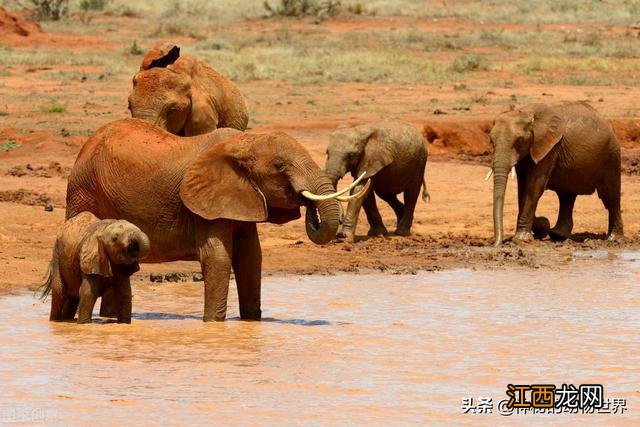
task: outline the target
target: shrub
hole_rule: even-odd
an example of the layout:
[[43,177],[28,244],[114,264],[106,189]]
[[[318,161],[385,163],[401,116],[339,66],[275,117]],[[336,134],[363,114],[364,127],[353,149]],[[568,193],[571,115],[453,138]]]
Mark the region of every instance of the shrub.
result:
[[54,113],[64,113],[66,110],[66,105],[58,103],[58,102],[54,100],[49,103],[40,107],[39,110],[40,112],[49,114]]
[[105,7],[108,2],[108,0],[82,0],[79,5],[80,9],[85,12],[93,10],[94,11],[100,11],[104,10]]
[[476,70],[481,68],[481,63],[479,59],[476,55],[472,54],[469,54],[455,58],[451,66],[454,72],[462,73],[468,71]]
[[268,0],[264,0],[264,7],[271,16],[285,16],[292,17],[315,16],[318,18],[324,18],[335,15],[340,11],[341,5],[340,0],[280,0],[278,5],[272,6]]
[[68,15],[69,9],[69,0],[31,0],[35,8],[35,11],[38,19],[43,20],[58,20]]
[[141,55],[143,52],[140,48],[137,43],[137,40],[134,40],[130,46],[128,47],[127,52],[132,55]]

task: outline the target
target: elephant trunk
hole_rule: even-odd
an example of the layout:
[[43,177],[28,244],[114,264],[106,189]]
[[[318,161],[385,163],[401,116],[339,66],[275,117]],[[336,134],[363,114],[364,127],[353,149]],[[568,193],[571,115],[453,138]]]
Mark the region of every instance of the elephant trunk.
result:
[[[317,244],[326,244],[335,238],[339,225],[341,208],[339,200],[334,199],[315,201],[305,200],[306,210],[305,224],[307,234],[311,241]],[[309,182],[307,190],[317,195],[325,195],[334,193],[334,187],[328,177],[325,174],[321,173]]]
[[507,165],[503,166],[493,166],[493,172],[493,211],[495,246],[501,245],[503,240],[503,220],[504,200],[509,169]]
[[136,230],[138,231],[133,232],[129,239],[129,243],[127,247],[127,251],[129,256],[136,259],[141,259],[147,256],[150,250],[150,242],[148,236],[140,230]]

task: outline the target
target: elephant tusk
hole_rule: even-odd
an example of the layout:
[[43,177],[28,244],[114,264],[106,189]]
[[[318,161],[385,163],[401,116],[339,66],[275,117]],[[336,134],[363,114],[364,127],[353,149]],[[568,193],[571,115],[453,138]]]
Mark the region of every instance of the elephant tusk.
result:
[[484,181],[488,181],[489,179],[493,174],[493,170],[492,167],[486,175],[484,179]]
[[367,193],[371,185],[371,180],[368,180],[364,186],[362,190],[355,194],[347,196],[340,196],[336,197],[336,199],[342,202],[350,201],[350,200],[362,197]]
[[513,166],[511,170],[511,178],[514,179],[516,178],[516,173],[515,166]]
[[325,195],[317,195],[307,190],[302,190],[301,195],[310,200],[319,201],[333,199],[345,193],[350,191],[363,179],[366,174],[365,170],[360,176],[347,187],[343,189],[333,193]]

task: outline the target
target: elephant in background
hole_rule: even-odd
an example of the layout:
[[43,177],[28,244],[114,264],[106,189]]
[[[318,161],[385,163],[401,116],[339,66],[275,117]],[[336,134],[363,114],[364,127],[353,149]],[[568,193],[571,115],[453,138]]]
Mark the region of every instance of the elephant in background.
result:
[[[410,235],[416,202],[423,186],[422,198],[425,202],[429,197],[424,177],[427,158],[427,153],[422,134],[409,123],[396,120],[385,120],[381,122],[352,127],[340,126],[331,134],[325,166],[325,171],[334,185],[348,172],[355,178],[363,174],[365,179],[371,181],[370,188],[363,192],[363,197],[350,199],[343,221],[343,230],[337,235],[353,241],[360,208],[363,204],[370,228],[367,235],[373,236],[388,234],[376,205],[375,194],[391,205],[397,219],[396,235]],[[358,193],[368,182],[364,181],[353,190]],[[404,204],[397,199],[397,193],[404,193]]]
[[[607,239],[614,240],[624,235],[620,204],[621,188],[621,163],[620,146],[608,122],[585,102],[569,102],[554,105],[531,104],[517,110],[504,113],[497,117],[490,134],[494,149],[492,169],[494,180],[493,205],[495,244],[500,245],[503,240],[503,208],[508,172],[515,166],[518,188],[518,215],[515,241],[527,241],[534,237],[543,238],[548,234],[553,240],[562,241],[570,236],[573,226],[573,209],[576,196],[597,192],[609,214]],[[559,211],[556,225],[549,231],[549,220],[543,217],[535,217],[537,204],[545,189],[555,191],[559,199]]]
[[[230,273],[232,267],[237,284],[241,319],[261,319],[261,265],[262,257],[256,222],[267,222],[281,224],[299,218],[301,204],[306,206],[306,233],[315,244],[326,244],[334,238],[339,225],[340,205],[332,183],[301,144],[285,133],[249,134],[226,128],[194,137],[181,137],[170,134],[148,122],[136,119],[124,119],[107,124],[89,138],[80,152],[70,175],[67,193],[67,219],[88,210],[101,218],[116,217],[130,221],[142,229],[154,243],[145,262],[161,262],[199,259],[204,277],[204,321],[225,320]],[[308,197],[321,198],[313,203]]]
[[153,47],[143,59],[139,71],[133,78],[133,87],[129,97],[129,107],[132,117],[147,120],[176,135],[191,136],[207,133],[219,128],[227,127],[245,131],[248,123],[247,109],[242,95],[234,83],[199,59],[188,55],[181,55],[179,47],[171,43],[162,43]]
[[83,212],[66,221],[55,242],[46,280],[43,286],[42,300],[52,293],[50,321],[73,320],[78,309],[78,323],[90,323],[96,299],[108,290],[112,290],[116,301],[118,323],[131,323],[131,293],[130,276],[139,269],[138,262],[147,255],[150,249],[149,237],[136,226],[126,221],[109,219],[101,220],[89,212]]

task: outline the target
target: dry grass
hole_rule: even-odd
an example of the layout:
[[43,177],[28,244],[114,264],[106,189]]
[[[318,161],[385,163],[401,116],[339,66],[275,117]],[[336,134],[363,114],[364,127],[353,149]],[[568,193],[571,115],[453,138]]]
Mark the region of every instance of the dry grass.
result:
[[[89,52],[61,54],[44,50],[14,49],[0,46],[0,55],[3,59],[0,73],[7,73],[10,68],[18,65],[37,66],[73,65],[99,67],[103,74],[129,75],[136,69],[140,51],[145,51],[160,38],[191,37],[195,43],[183,45],[183,51],[197,54],[224,73],[241,82],[256,80],[284,80],[295,84],[345,82],[390,83],[455,83],[472,77],[490,80],[493,72],[509,71],[512,78],[523,78],[533,83],[572,85],[608,85],[631,80],[640,69],[635,60],[640,54],[637,38],[629,32],[618,32],[605,35],[597,29],[552,29],[533,26],[511,31],[470,26],[464,31],[426,31],[410,25],[390,30],[353,31],[345,34],[329,32],[325,27],[309,25],[294,31],[286,21],[274,30],[257,33],[232,31],[236,19],[261,17],[266,13],[260,0],[220,0],[213,2],[202,0],[169,0],[132,2],[113,0],[103,5],[107,14],[132,16],[140,22],[137,33],[132,36],[118,31],[118,23],[106,19],[87,22],[77,18],[43,24],[49,32],[62,31],[83,34],[90,32],[103,34],[110,40],[121,44],[122,48],[108,55]],[[640,9],[640,0],[623,0],[613,7],[611,1],[580,0],[538,1],[417,1],[401,0],[394,2],[375,0],[360,2],[344,0],[342,15],[352,13],[422,17],[454,17],[471,21],[536,23],[588,21],[622,24],[633,22]],[[70,1],[72,10],[79,10],[80,1]],[[561,78],[554,76],[556,70],[570,74]],[[9,0],[0,0],[0,4],[11,5]],[[68,76],[58,75],[61,81]]]

